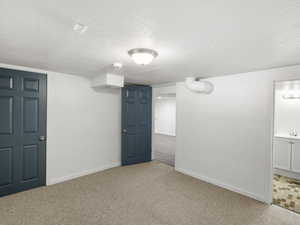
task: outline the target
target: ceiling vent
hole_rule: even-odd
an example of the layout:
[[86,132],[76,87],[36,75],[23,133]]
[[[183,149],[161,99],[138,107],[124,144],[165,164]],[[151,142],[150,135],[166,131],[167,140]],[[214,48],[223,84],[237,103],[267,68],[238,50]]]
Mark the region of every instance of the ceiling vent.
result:
[[107,74],[104,74],[96,76],[92,79],[91,86],[94,88],[103,88],[107,87],[112,88],[120,88],[124,87],[124,77],[123,75],[119,75],[110,73],[105,73]]

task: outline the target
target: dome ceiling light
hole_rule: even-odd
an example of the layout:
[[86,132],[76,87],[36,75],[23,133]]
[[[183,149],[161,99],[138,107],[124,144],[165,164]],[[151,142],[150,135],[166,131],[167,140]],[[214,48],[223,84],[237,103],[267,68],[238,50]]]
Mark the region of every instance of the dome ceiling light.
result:
[[159,55],[158,54],[155,50],[144,48],[136,48],[128,51],[129,56],[131,57],[136,64],[141,65],[145,65],[150,64],[153,60],[155,58]]

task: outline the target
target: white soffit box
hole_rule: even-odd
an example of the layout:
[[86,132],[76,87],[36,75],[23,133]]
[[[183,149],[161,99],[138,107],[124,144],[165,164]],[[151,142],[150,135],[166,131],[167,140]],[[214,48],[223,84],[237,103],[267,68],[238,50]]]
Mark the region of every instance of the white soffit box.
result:
[[122,75],[120,75],[108,73],[107,74],[99,75],[100,76],[95,76],[92,80],[91,86],[94,87],[106,87],[119,88],[124,87],[124,76]]

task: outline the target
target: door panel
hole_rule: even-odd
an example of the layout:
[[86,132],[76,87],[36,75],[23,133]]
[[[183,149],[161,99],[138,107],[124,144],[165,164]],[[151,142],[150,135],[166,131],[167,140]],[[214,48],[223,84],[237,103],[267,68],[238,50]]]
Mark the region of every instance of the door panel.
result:
[[11,96],[0,96],[0,135],[8,135],[12,134],[13,130],[13,97]]
[[0,73],[0,89],[5,89],[10,90],[8,89],[13,89],[14,85],[13,86],[13,81],[14,81],[12,76],[6,75],[7,74],[3,74],[1,75]]
[[137,154],[141,155],[142,158],[146,153],[147,147],[146,132],[143,133],[141,132],[142,133],[137,136],[138,137],[137,141],[138,143],[137,147],[138,145],[138,152]]
[[38,98],[30,98],[26,97],[24,98],[23,99],[23,117],[24,129],[24,133],[36,133],[38,130],[38,121],[39,115],[38,108],[39,110]]
[[0,68],[0,196],[25,190],[43,185],[45,185],[46,161],[46,142],[38,140],[40,136],[46,136],[46,106],[47,78],[45,74],[41,74],[15,70]]
[[129,158],[134,158],[136,156],[135,152],[136,146],[135,148],[137,140],[136,135],[128,134],[126,138],[126,143],[125,147],[128,149],[127,156]]
[[4,186],[8,185],[12,183],[12,147],[7,147],[5,148],[0,148],[0,186]]
[[292,146],[292,170],[293,172],[297,172],[300,173],[300,142],[294,142],[294,144]]
[[151,160],[151,113],[152,93],[151,87],[135,85],[125,86],[122,90],[122,164],[125,165],[149,161]]
[[39,90],[39,81],[38,79],[28,78],[24,78],[24,88],[23,86],[24,91],[29,91],[38,92]]
[[22,159],[23,173],[22,180],[24,181],[32,179],[36,179],[38,176],[38,146],[36,145],[27,145],[25,146],[24,146],[22,155],[23,155]]
[[290,170],[291,168],[291,144],[287,141],[283,140],[279,140],[275,139],[274,144],[274,167],[279,169]]

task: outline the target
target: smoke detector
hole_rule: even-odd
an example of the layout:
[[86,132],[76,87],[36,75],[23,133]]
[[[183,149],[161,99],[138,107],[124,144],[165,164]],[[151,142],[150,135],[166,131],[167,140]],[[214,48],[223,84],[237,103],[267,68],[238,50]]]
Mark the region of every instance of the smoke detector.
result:
[[194,92],[205,94],[209,94],[213,92],[214,88],[213,84],[211,82],[204,80],[203,80],[199,77],[187,77],[185,80],[185,86],[190,90]]
[[85,25],[80,23],[75,23],[73,27],[73,30],[78,33],[82,34],[86,32],[88,28],[89,27]]
[[113,68],[116,69],[121,69],[123,66],[123,64],[119,62],[116,62],[112,64]]

